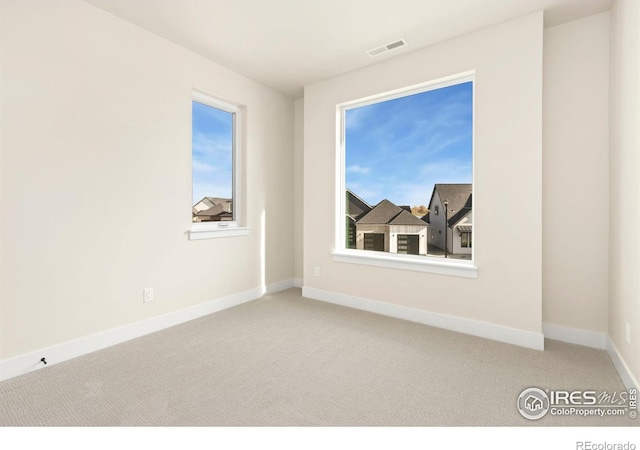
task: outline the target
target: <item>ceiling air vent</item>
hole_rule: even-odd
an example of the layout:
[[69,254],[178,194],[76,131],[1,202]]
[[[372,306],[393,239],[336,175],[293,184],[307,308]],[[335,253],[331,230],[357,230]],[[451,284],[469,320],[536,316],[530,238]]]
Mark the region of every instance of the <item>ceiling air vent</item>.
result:
[[405,39],[401,39],[390,43],[383,46],[372,49],[367,52],[369,56],[374,57],[379,55],[408,45]]

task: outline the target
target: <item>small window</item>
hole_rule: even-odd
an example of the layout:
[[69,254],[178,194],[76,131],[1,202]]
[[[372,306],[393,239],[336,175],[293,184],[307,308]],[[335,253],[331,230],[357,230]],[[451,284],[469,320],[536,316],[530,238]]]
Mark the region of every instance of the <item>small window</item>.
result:
[[346,248],[355,249],[356,247],[356,227],[354,222],[348,220],[347,223],[347,237]]
[[439,205],[435,205],[434,211],[435,215],[438,215],[439,213]]
[[226,236],[230,233],[211,233],[217,231],[237,230],[231,235],[246,234],[237,232],[240,223],[239,164],[240,108],[198,92],[194,92],[192,102],[192,199],[191,216],[192,224],[190,238],[195,239]]
[[462,232],[461,235],[461,247],[464,248],[472,248],[472,233],[470,232]]

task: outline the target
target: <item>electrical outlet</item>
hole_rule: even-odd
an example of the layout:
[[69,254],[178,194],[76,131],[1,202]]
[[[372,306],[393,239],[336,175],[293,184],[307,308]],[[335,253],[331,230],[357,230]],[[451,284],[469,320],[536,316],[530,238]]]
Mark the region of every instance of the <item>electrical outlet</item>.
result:
[[630,323],[628,322],[626,322],[625,330],[625,334],[626,342],[629,344],[631,344],[631,330]]
[[143,301],[144,303],[152,301],[154,298],[154,293],[153,288],[145,288],[143,291]]
[[314,272],[314,276],[316,277],[320,277],[320,268],[319,266],[315,266]]

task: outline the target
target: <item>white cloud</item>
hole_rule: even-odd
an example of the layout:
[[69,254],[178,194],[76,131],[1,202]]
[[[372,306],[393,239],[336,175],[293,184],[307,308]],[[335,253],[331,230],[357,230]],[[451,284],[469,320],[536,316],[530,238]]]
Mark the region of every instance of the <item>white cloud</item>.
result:
[[368,174],[370,172],[370,168],[369,167],[365,167],[355,164],[346,168],[346,171],[350,173],[364,174]]
[[360,127],[368,121],[371,117],[375,107],[374,105],[369,106],[371,107],[366,106],[352,109],[347,111],[346,115],[347,119],[345,125],[346,129],[351,131],[356,129]]
[[449,179],[459,179],[460,177],[469,178],[471,177],[471,162],[457,159],[440,159],[423,165],[418,168],[419,177],[441,177],[443,181],[437,181],[440,183],[454,182]]
[[212,135],[201,133],[197,133],[193,138],[192,147],[194,153],[205,155],[210,155],[216,158],[223,158],[226,160],[231,160],[232,154],[232,141],[226,136],[216,135]]
[[205,172],[212,172],[216,169],[213,165],[202,162],[195,159],[194,158],[192,165],[194,171]]

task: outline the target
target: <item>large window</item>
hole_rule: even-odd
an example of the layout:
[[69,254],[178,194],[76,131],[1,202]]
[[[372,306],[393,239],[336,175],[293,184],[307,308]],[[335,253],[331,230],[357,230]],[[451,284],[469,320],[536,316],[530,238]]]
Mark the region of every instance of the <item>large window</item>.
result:
[[[366,256],[369,251],[386,252],[391,257],[401,254],[412,261],[418,258],[431,263],[446,260],[471,260],[471,230],[473,226],[473,74],[465,74],[416,87],[354,101],[339,106],[341,133],[339,153],[340,163],[339,182],[342,201],[337,219],[341,225],[336,239],[338,252],[352,256]],[[466,234],[463,246],[453,241],[452,236],[460,236],[463,228]]]
[[191,214],[192,218],[191,239],[195,239],[243,234],[238,232],[240,219],[239,172],[239,136],[240,108],[198,92],[194,92],[192,103],[192,203]]

